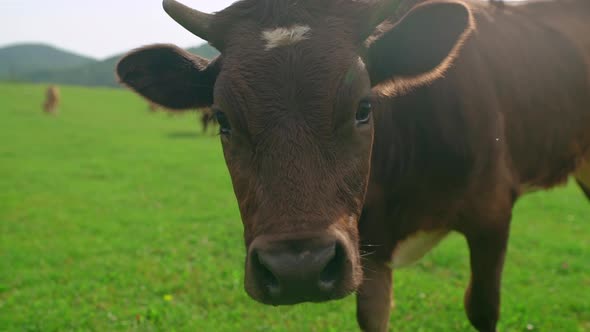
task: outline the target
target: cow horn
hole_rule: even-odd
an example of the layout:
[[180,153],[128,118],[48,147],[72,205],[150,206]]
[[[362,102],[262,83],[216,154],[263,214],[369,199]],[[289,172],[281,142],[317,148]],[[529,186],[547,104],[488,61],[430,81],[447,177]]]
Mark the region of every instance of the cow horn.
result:
[[174,0],[163,0],[163,7],[170,17],[193,34],[203,39],[208,40],[210,27],[214,15],[201,12],[197,10],[188,7]]

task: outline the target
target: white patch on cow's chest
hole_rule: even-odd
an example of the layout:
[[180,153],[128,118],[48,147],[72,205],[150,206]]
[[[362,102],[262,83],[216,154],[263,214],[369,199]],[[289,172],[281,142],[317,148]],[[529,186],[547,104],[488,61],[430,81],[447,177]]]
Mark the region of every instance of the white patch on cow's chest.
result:
[[295,25],[287,28],[282,27],[263,31],[262,38],[266,43],[265,49],[270,50],[279,47],[291,45],[310,38],[309,36],[311,29],[309,26],[299,25]]
[[400,268],[405,267],[419,260],[440,242],[449,232],[445,230],[443,231],[439,231],[425,232],[421,231],[410,236],[397,244],[394,250],[393,257],[391,264],[393,268]]

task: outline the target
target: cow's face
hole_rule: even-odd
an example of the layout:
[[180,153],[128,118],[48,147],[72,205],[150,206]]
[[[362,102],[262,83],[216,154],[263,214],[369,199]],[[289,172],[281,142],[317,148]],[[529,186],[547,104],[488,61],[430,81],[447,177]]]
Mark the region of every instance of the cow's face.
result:
[[[244,0],[214,16],[192,12],[172,1],[165,1],[166,10],[186,27],[207,38],[222,51],[222,56],[210,63],[172,46],[158,45],[138,50],[126,56],[116,68],[121,81],[156,103],[173,108],[211,106],[217,118],[226,162],[231,175],[244,226],[247,251],[245,287],[254,299],[271,304],[289,304],[307,301],[323,301],[342,297],[356,289],[362,280],[357,227],[369,177],[373,135],[373,109],[379,104],[378,97],[392,80],[407,86],[439,76],[471,25],[468,11],[464,6],[453,2],[431,2],[416,8],[396,25],[367,40],[368,33],[382,20],[374,18],[373,10],[388,8],[388,4],[370,5],[360,1]],[[369,30],[359,17],[372,22]]]
[[[265,30],[253,26],[230,35],[228,42],[231,46],[224,51],[223,69],[216,82],[213,108],[221,124],[221,140],[245,227],[245,237],[248,253],[246,268],[246,289],[254,298],[273,304],[291,303],[341,297],[355,288],[361,276],[357,245],[358,241],[357,227],[369,173],[372,139],[372,104],[370,82],[365,65],[356,52],[356,46],[343,38],[339,41],[327,37],[341,29],[335,26],[297,26]],[[246,48],[251,56],[245,57],[242,53]]]

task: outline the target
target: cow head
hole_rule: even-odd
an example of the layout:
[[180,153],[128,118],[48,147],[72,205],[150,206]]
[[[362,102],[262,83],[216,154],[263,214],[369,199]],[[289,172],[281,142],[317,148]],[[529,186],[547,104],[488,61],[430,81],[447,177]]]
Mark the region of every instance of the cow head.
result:
[[244,224],[247,251],[245,288],[255,300],[270,304],[291,304],[306,301],[323,301],[343,297],[356,289],[362,280],[357,224],[363,204],[368,181],[373,140],[373,111],[390,82],[407,87],[438,77],[472,27],[470,12],[462,3],[451,1],[428,1],[414,8],[395,24],[380,24],[395,13],[396,1],[344,0],[243,0],[214,15],[198,12],[171,0],[164,0],[164,8],[176,21],[220,50],[222,55],[210,62],[170,45],[154,45],[131,52],[118,63],[117,72],[121,82],[152,101],[172,109],[211,107],[220,125],[221,142]]

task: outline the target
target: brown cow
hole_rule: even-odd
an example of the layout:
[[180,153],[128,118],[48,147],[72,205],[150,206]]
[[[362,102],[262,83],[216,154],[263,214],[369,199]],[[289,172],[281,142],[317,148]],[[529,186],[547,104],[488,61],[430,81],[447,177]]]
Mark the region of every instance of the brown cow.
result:
[[43,109],[45,113],[54,115],[57,114],[57,107],[59,106],[60,100],[60,94],[59,89],[56,85],[51,85],[47,88],[46,93],[46,97],[43,105]]
[[203,108],[205,109],[200,109],[199,111],[201,115],[200,119],[202,127],[203,133],[204,134],[206,134],[208,130],[210,124],[214,126],[216,121],[214,116],[212,112],[209,108]]
[[160,108],[160,106],[150,101],[148,101],[148,108],[150,112],[158,112],[158,111]]
[[590,161],[587,161],[584,165],[580,167],[576,174],[576,178],[578,183],[588,198],[590,199]]
[[121,82],[148,98],[172,108],[212,106],[221,128],[221,141],[243,220],[247,250],[245,288],[252,298],[273,305],[328,301],[357,291],[358,321],[365,331],[387,330],[392,292],[392,270],[416,261],[453,230],[466,236],[471,258],[471,280],[465,296],[466,312],[473,326],[480,331],[494,331],[499,315],[501,277],[513,205],[525,187],[547,188],[564,183],[577,169],[579,182],[589,184],[581,165],[590,158],[590,0],[535,1],[524,5],[498,7],[482,2],[428,0],[416,6],[393,25],[383,21],[395,16],[397,0],[243,0],[214,15],[204,14],[169,0],[164,0],[164,8],[177,22],[221,50],[221,56],[210,62],[170,45],[155,45],[131,52],[116,67]]
[[[210,124],[215,124],[215,119],[210,109],[204,108],[196,111],[200,114],[200,120],[202,127],[203,134],[206,134],[208,130]],[[179,112],[174,110],[169,110],[160,106],[154,102],[148,101],[148,107],[149,111],[155,113],[161,110],[168,113],[169,115],[173,115]]]

